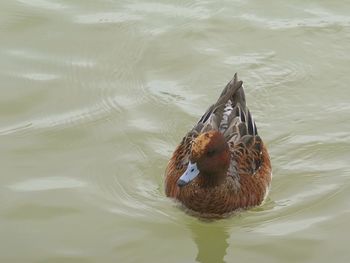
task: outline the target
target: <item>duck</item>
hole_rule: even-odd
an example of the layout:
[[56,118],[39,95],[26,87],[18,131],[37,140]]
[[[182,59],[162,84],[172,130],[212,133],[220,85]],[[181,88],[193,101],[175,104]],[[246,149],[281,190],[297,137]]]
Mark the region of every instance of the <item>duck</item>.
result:
[[211,105],[195,125],[184,137],[173,153],[165,170],[165,192],[166,196],[174,199],[181,203],[186,210],[205,218],[221,218],[240,210],[248,209],[262,204],[268,195],[272,178],[272,169],[269,154],[266,146],[259,135],[255,121],[246,104],[243,82],[238,80],[237,72],[224,88],[216,102]]

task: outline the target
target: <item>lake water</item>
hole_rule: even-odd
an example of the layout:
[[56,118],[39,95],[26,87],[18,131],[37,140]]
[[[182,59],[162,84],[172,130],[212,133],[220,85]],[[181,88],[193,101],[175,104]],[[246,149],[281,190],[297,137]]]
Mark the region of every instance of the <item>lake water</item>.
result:
[[[32,0],[16,0],[0,2],[0,166],[0,262],[75,263],[88,262],[268,262],[347,262],[349,258],[350,182],[350,6],[348,1],[194,1]],[[256,120],[259,131],[269,149],[273,168],[273,183],[269,198],[263,206],[214,222],[202,221],[187,214],[164,194],[164,170],[172,152],[185,134],[217,97],[236,71],[244,82],[248,104]]]

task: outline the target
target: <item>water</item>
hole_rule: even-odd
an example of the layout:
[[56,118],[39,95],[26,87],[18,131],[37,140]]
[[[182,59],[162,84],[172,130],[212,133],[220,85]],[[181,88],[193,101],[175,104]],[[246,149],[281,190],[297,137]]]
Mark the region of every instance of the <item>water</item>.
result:
[[[350,92],[348,88],[350,59],[350,5],[345,1],[182,1],[118,1],[19,0],[0,2],[0,166],[0,262],[215,262],[330,262],[346,262],[348,258],[348,239],[350,212],[350,142]],[[245,84],[248,103],[263,138],[269,148],[273,167],[273,185],[267,202],[262,206],[221,221],[205,222],[188,215],[164,195],[163,174],[169,157],[185,133],[216,98],[236,71]]]

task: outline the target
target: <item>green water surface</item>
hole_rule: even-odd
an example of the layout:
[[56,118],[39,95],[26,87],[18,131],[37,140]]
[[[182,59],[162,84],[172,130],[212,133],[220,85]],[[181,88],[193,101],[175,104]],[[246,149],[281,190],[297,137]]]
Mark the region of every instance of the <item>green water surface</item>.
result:
[[[252,0],[222,1],[204,1],[30,0],[4,0],[0,5],[0,262],[18,263],[145,262],[187,263],[274,262],[349,262],[350,178],[350,5],[348,1],[257,1]],[[244,82],[248,104],[264,141],[268,146],[273,167],[273,183],[268,199],[263,206],[236,215],[224,220],[205,222],[188,215],[164,194],[163,177],[166,164],[177,144],[219,94],[236,71]]]

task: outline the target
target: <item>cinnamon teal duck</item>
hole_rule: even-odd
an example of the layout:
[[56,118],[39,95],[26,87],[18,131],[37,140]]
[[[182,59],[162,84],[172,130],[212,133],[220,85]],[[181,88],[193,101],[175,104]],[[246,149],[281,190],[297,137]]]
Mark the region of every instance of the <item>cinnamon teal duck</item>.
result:
[[238,210],[260,205],[266,197],[271,183],[272,173],[269,155],[266,147],[258,133],[255,122],[246,104],[243,82],[237,80],[237,73],[234,78],[227,84],[216,103],[210,106],[209,108],[195,125],[185,136],[174,152],[167,166],[165,178],[165,192],[167,196],[177,199],[187,208],[202,217],[222,217]]

